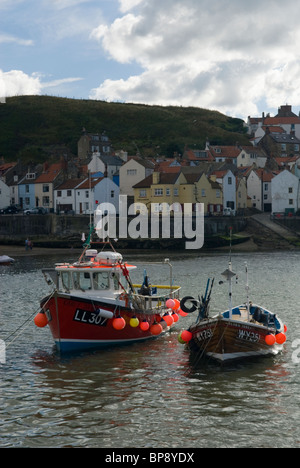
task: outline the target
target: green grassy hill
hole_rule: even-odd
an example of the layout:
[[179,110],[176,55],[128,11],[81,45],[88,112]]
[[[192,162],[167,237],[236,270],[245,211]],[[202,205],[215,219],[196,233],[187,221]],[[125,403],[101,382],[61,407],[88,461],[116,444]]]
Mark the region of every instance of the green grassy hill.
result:
[[185,145],[199,149],[204,149],[207,137],[211,144],[248,144],[249,140],[245,134],[242,120],[226,116],[216,111],[211,111],[194,107],[168,107],[118,103],[109,103],[101,101],[69,99],[45,96],[21,96],[7,99],[5,104],[0,104],[0,154],[6,161],[19,159],[24,162],[32,161],[41,162],[49,158],[56,148],[60,146],[66,146],[76,157],[77,153],[77,144],[84,126],[89,133],[101,133],[105,131],[112,142],[114,149],[123,149],[130,154],[136,154],[137,148],[143,156],[165,155],[171,157],[176,150],[182,154]]

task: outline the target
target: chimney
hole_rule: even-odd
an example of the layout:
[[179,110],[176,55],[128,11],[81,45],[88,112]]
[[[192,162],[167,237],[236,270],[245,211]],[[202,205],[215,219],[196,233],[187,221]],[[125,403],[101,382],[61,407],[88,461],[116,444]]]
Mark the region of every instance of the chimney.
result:
[[152,183],[155,184],[159,184],[160,180],[160,172],[155,171],[154,173],[153,171],[152,178]]

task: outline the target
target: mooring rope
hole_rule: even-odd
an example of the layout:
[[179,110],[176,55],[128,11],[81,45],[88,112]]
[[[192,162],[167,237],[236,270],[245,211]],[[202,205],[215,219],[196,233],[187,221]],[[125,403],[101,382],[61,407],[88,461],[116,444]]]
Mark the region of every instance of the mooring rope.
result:
[[[5,338],[5,344],[7,349],[20,335],[26,328],[29,324],[28,322],[32,319],[33,316],[37,314],[37,313],[40,308],[39,306],[39,309],[33,312],[20,326],[9,335]],[[46,305],[53,296],[56,290],[56,288],[50,295],[49,297],[43,306]],[[20,329],[20,331],[12,340],[7,343],[6,341],[16,333],[19,331]],[[27,325],[26,326],[26,327],[23,326]]]

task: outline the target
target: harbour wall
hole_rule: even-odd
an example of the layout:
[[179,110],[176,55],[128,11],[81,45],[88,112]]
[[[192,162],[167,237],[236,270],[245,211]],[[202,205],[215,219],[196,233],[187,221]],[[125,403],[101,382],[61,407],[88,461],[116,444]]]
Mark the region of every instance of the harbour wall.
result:
[[[40,245],[55,244],[55,246],[66,245],[66,241],[79,246],[82,246],[82,232],[87,237],[89,229],[90,217],[87,215],[59,215],[55,214],[37,215],[29,215],[17,214],[15,215],[0,215],[0,243],[16,243],[24,243],[25,239],[29,238]],[[246,229],[247,223],[247,218],[243,217],[210,217],[204,218],[204,236],[207,241],[218,238],[220,243],[220,236],[228,236],[231,227],[234,234]],[[135,248],[154,247],[163,247],[169,245],[180,247],[180,243],[186,240],[184,233],[184,226],[182,221],[182,239],[174,239],[174,221],[172,217],[170,219],[170,239],[139,239],[121,238],[119,242],[125,247]],[[116,237],[119,238],[119,221],[117,217],[116,224]],[[196,232],[196,220],[194,217],[191,227]],[[134,218],[128,216],[127,225],[129,225]],[[151,223],[149,219],[148,232],[151,233]],[[160,233],[161,231],[161,219],[160,221]]]

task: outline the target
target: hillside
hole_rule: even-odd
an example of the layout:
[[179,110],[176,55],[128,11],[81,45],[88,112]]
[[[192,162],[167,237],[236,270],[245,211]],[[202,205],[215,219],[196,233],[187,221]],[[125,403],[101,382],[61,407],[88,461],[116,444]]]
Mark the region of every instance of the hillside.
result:
[[6,161],[19,159],[24,162],[32,161],[41,162],[49,158],[55,147],[66,146],[72,154],[77,155],[77,142],[84,126],[89,133],[100,133],[106,131],[113,144],[114,149],[123,149],[134,155],[138,149],[143,156],[154,156],[158,154],[170,156],[176,151],[182,154],[185,145],[204,150],[206,138],[213,144],[229,145],[237,143],[248,144],[249,140],[245,134],[242,120],[226,116],[216,111],[211,111],[194,107],[168,107],[118,103],[109,103],[101,101],[79,100],[46,96],[20,96],[7,99],[5,104],[0,104],[0,156],[4,157]]

